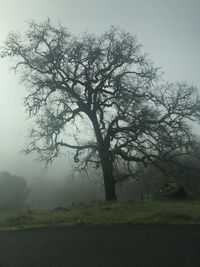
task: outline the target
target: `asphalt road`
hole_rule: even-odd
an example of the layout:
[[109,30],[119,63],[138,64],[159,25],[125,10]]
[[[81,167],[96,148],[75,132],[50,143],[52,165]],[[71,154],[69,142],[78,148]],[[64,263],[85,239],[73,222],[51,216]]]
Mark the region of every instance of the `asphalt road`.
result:
[[200,225],[120,225],[113,226],[84,226],[50,229],[29,230],[12,232],[0,232],[0,267],[166,267],[200,267]]

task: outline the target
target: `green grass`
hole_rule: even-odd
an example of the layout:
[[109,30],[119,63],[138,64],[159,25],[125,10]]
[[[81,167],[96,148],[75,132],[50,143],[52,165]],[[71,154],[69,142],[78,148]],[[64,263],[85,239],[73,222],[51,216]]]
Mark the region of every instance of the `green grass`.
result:
[[1,231],[33,228],[63,226],[82,225],[109,224],[115,224],[113,223],[121,224],[126,223],[135,224],[140,223],[145,224],[149,223],[170,224],[200,224],[200,201],[189,200],[185,201],[160,201],[150,200],[148,201],[129,201],[105,204],[85,205],[75,205],[57,208],[55,209],[36,209],[14,212],[0,212],[0,229]]

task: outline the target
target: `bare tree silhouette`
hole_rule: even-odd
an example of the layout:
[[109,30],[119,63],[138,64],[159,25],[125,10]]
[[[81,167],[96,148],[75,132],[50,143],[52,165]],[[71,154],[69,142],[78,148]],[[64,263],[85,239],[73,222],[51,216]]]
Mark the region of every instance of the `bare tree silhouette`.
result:
[[49,20],[39,24],[31,22],[24,38],[14,33],[10,33],[1,54],[15,59],[14,70],[20,70],[22,81],[27,88],[28,93],[25,101],[25,105],[30,116],[36,118],[36,126],[30,132],[30,145],[25,152],[30,153],[35,151],[40,154],[40,159],[48,163],[61,154],[62,148],[75,150],[74,159],[80,168],[85,168],[89,163],[96,167],[101,166],[103,175],[106,200],[111,201],[116,200],[115,183],[135,175],[134,164],[139,162],[146,164],[165,160],[186,152],[187,148],[191,141],[191,135],[188,121],[197,119],[199,115],[199,103],[196,89],[186,83],[161,83],[158,70],[141,51],[141,47],[135,38],[128,33],[114,27],[100,36],[86,33],[78,37],[74,36],[61,26],[54,27]]

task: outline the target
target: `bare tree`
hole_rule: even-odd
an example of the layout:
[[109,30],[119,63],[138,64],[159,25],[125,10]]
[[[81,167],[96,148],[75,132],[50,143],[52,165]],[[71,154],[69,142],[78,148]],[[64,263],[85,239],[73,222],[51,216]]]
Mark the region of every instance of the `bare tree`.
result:
[[[41,159],[48,163],[61,154],[62,148],[67,148],[75,151],[74,158],[81,168],[87,167],[88,163],[102,168],[106,201],[116,200],[115,183],[135,174],[133,170],[134,164],[139,162],[146,164],[155,162],[185,151],[191,139],[188,123],[189,120],[196,120],[199,114],[199,104],[195,87],[182,83],[171,83],[161,84],[157,70],[142,52],[137,40],[128,33],[114,27],[100,36],[96,36],[92,34],[84,34],[78,37],[74,36],[61,26],[53,27],[49,20],[41,24],[31,22],[24,38],[14,33],[10,33],[2,51],[2,56],[9,56],[15,59],[14,70],[20,70],[22,81],[27,88],[28,93],[25,99],[25,105],[30,116],[36,118],[36,126],[30,132],[30,144],[26,151],[30,153],[35,151],[39,153]],[[120,172],[121,168],[126,170],[124,173]]]

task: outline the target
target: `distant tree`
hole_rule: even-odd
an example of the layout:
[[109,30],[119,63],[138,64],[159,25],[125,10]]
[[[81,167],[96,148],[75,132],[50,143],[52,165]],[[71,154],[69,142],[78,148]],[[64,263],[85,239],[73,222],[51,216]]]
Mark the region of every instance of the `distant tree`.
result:
[[46,179],[44,180],[39,178],[34,180],[29,185],[29,193],[28,198],[26,202],[30,207],[56,207],[69,205],[73,203],[90,203],[95,201],[99,201],[103,199],[103,188],[100,183],[101,179],[97,177],[89,179],[85,173],[85,177],[73,177],[73,179],[68,177],[64,179],[60,179],[59,183],[55,179],[53,180]]
[[[166,163],[166,168],[169,172],[168,171],[169,175],[171,173],[174,178],[175,181],[182,185],[185,189],[188,195],[194,197],[199,197],[200,195],[200,144],[199,140],[195,140],[188,151],[188,153],[180,156],[180,157],[170,164],[170,168]],[[168,179],[169,181],[169,176]]]
[[26,182],[24,178],[19,176],[13,175],[12,175],[8,172],[0,172],[0,209],[4,210],[5,209],[16,209],[24,207],[25,202],[28,192],[28,190]]
[[[188,125],[189,120],[196,120],[200,112],[196,89],[186,83],[169,83],[161,84],[158,71],[141,51],[141,47],[134,36],[115,27],[101,35],[87,34],[77,37],[73,35],[61,26],[53,27],[49,20],[40,24],[34,22],[30,23],[29,28],[25,35],[25,39],[16,33],[10,33],[1,54],[3,56],[8,56],[16,59],[14,67],[16,71],[20,69],[22,81],[27,88],[28,93],[25,99],[25,105],[30,116],[36,118],[36,125],[30,132],[30,144],[26,153],[39,152],[40,158],[48,163],[60,155],[63,148],[75,150],[74,159],[78,164],[79,168],[85,168],[90,162],[93,166],[102,168],[106,201],[116,200],[115,185],[118,181],[134,175],[134,165],[139,162],[145,164],[171,159],[176,154],[185,153],[191,139],[190,127]],[[121,174],[120,170],[125,168],[125,172]]]
[[178,184],[183,187],[189,197],[199,197],[200,195],[200,144],[199,140],[193,140],[193,141],[187,151],[187,153],[178,153],[176,158],[174,154],[173,160],[168,159],[168,160],[159,164],[159,168],[155,168],[158,166],[149,165],[145,168],[141,165],[137,166],[137,168],[140,173],[140,178],[135,185],[135,189],[148,195],[148,193],[153,194],[157,192],[160,187],[164,186],[169,183],[174,182]]

